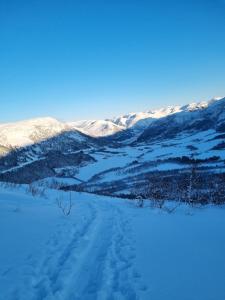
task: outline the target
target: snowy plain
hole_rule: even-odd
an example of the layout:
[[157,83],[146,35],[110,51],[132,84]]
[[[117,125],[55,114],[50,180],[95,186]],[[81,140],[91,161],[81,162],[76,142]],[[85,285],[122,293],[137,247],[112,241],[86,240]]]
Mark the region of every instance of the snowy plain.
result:
[[[26,192],[26,186],[16,189],[0,189],[0,233],[1,237],[0,258],[0,300],[42,300],[105,299],[188,300],[225,300],[225,207],[205,206],[201,208],[191,208],[184,205],[179,206],[172,214],[163,210],[150,208],[149,200],[145,202],[145,208],[138,208],[134,201],[118,199],[82,193],[72,192],[73,207],[69,216],[64,216],[57,205],[56,200],[60,191],[46,190],[46,197],[33,197]],[[61,192],[62,201],[67,201],[69,193]]]

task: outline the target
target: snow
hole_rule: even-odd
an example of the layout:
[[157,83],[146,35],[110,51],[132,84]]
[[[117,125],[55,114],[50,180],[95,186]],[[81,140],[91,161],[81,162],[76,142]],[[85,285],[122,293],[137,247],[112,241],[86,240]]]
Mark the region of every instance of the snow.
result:
[[23,168],[23,167],[33,163],[33,162],[38,161],[44,160],[46,158],[33,158],[35,159],[31,159],[30,161],[24,163],[20,163],[20,165],[18,166],[13,167],[6,169],[8,170],[1,171],[2,174],[16,170],[21,169],[19,168]]
[[152,121],[152,120],[164,117],[169,115],[180,111],[180,107],[178,106],[169,106],[169,107],[157,109],[158,110],[150,110],[145,112],[131,113],[112,119],[112,121],[116,124],[121,125],[119,126],[124,126],[125,128],[129,128],[133,126],[139,122],[140,121],[146,121],[142,124],[149,125]]
[[[56,200],[60,198],[64,205],[69,205],[69,193],[49,189],[58,183],[67,186],[90,180],[94,175],[104,172],[95,182],[100,183],[121,180],[145,172],[157,170],[161,171],[185,168],[185,164],[180,164],[167,160],[177,157],[193,155],[201,159],[219,156],[220,160],[213,162],[204,162],[204,166],[210,166],[212,172],[224,172],[225,151],[212,150],[221,140],[215,138],[219,134],[214,130],[182,132],[174,138],[136,145],[117,148],[89,148],[83,151],[97,160],[88,166],[59,168],[55,171],[70,170],[74,177],[49,177],[32,183],[34,189],[44,189],[41,197],[30,197],[27,186],[4,188],[0,185],[0,234],[1,238],[0,257],[0,300],[52,300],[101,299],[186,300],[225,300],[225,279],[225,207],[204,206],[200,209],[181,205],[172,213],[150,207],[150,202],[146,200],[144,209],[137,208],[135,201],[130,201],[82,193],[71,192],[73,206],[69,217],[64,216]],[[179,112],[174,119],[178,123],[191,120],[188,111],[195,111],[194,116],[198,117],[198,111],[210,106],[217,106],[217,98],[208,102],[192,103],[183,107],[176,106],[142,113],[132,113],[110,120],[100,120],[63,123],[51,118],[42,118],[0,125],[0,145],[10,146],[23,146],[58,134],[69,129],[70,136],[78,141],[85,141],[86,137],[76,130],[96,136],[106,136],[131,127],[135,130],[147,126],[156,119]],[[31,156],[29,161],[24,162],[3,172],[15,170],[41,158],[37,156]],[[225,113],[221,112],[219,119],[223,119]],[[167,201],[166,206],[177,204]],[[126,172],[130,169],[134,168],[133,173]],[[212,113],[217,110],[212,107]]]
[[[130,176],[129,173],[125,172],[128,171],[126,170],[133,167],[131,166],[117,170],[112,169],[110,172],[110,168],[107,173],[101,174],[101,175],[97,182],[100,183],[107,182],[111,182],[128,178]],[[142,174],[143,172],[156,171],[160,171],[175,170],[182,169],[184,166],[180,164],[172,163],[162,163],[160,164],[155,164],[155,166],[150,166],[142,168],[137,170],[133,170],[132,173],[133,176],[138,174]],[[220,165],[223,166],[223,164]]]
[[[181,206],[173,213],[169,214],[164,211],[151,208],[148,201],[143,209],[137,208],[133,201],[122,200],[82,193],[72,193],[73,206],[71,213],[68,217],[63,216],[55,201],[59,192],[51,190],[46,191],[47,198],[34,198],[25,193],[26,187],[10,190],[0,189],[0,233],[1,237],[0,260],[0,285],[1,289],[0,300],[29,299],[49,300],[96,299],[125,299],[162,300],[166,299],[181,300],[223,300],[225,295],[224,277],[225,273],[225,238],[224,234],[225,226],[225,208],[208,206],[201,209]],[[68,193],[62,192],[65,202],[68,198]]]
[[156,110],[151,110],[144,112],[131,113],[110,119],[102,120],[86,120],[76,121],[68,123],[68,125],[76,129],[81,131],[86,134],[96,137],[103,136],[108,136],[127,129],[133,127],[136,129],[143,129],[147,127],[150,123],[156,119],[161,118],[180,111],[180,106],[169,106],[169,107]]
[[[225,159],[225,151],[215,150],[211,150],[214,146],[218,144],[218,140],[213,139],[217,134],[215,130],[207,130],[204,131],[186,134],[181,134],[177,137],[162,142],[160,141],[153,142],[148,146],[144,143],[143,145],[134,147],[128,146],[124,146],[118,149],[105,148],[106,151],[85,151],[85,153],[89,154],[95,158],[96,162],[76,169],[75,172],[77,178],[83,181],[89,181],[94,175],[108,171],[100,176],[102,177],[98,179],[98,183],[107,182],[123,179],[130,176],[130,175],[125,172],[118,172],[118,170],[112,170],[115,168],[126,168],[130,167],[128,165],[135,161],[140,165],[145,165],[144,169],[136,170],[132,171],[132,175],[140,173],[154,171],[158,170],[161,171],[182,169],[188,167],[183,164],[165,161],[165,160],[185,156],[190,157],[192,153],[196,159],[206,159],[215,156]],[[216,167],[216,165],[205,162],[204,166]],[[195,146],[196,150],[192,151],[188,148],[191,145]],[[148,162],[156,163],[148,166]],[[221,162],[221,167],[223,166],[223,162]]]
[[[158,119],[166,117],[176,113],[176,121],[182,123],[186,119],[187,123],[192,117],[189,113],[190,112],[196,111],[196,113],[210,106],[210,105],[223,99],[223,97],[215,97],[209,101],[205,101],[195,102],[182,106],[177,106],[179,105],[165,107],[153,110],[149,110],[144,112],[133,112],[120,116],[115,117],[111,119],[99,120],[84,120],[68,123],[68,125],[73,127],[89,135],[97,137],[100,136],[106,136],[111,135],[129,128],[133,128],[135,130],[143,130],[149,126],[153,122]],[[197,120],[197,113],[195,117]],[[182,113],[178,115],[177,113]]]
[[46,178],[39,180],[35,181],[34,184],[38,186],[43,186],[47,188],[50,187],[55,186],[57,183],[60,186],[67,186],[75,184],[77,184],[81,183],[81,181],[75,178],[69,177],[46,177]]
[[195,111],[194,119],[198,119],[198,112],[212,105],[213,107],[215,105],[225,98],[216,97],[207,102],[205,101],[195,103],[195,102],[182,106],[169,106],[154,110],[150,110],[143,112],[134,112],[130,113],[110,119],[100,120],[85,120],[70,122],[62,122],[50,117],[38,118],[12,123],[0,124],[0,145],[7,146],[19,147],[29,145],[36,141],[54,136],[66,130],[72,131],[73,137],[83,142],[84,138],[79,132],[95,137],[109,136],[127,129],[132,128],[140,133],[153,122],[161,118],[176,114],[175,121],[178,123],[189,122],[193,116],[189,112]]
[[2,124],[0,126],[0,144],[6,146],[20,147],[32,144],[37,140],[38,142],[42,138],[52,137],[53,136],[60,133],[68,127],[55,119],[48,117],[45,118],[39,118],[12,123]]
[[[12,123],[0,124],[0,145],[8,147],[22,147],[33,144],[42,140],[45,140],[52,137],[56,136],[65,131],[69,131],[72,129],[67,124],[50,117],[46,117],[42,118],[36,118]],[[80,142],[85,140],[85,137],[81,135],[79,131],[74,130],[73,132],[69,132],[71,137],[75,139]]]
[[79,130],[86,134],[94,137],[98,137],[111,135],[124,129],[124,128],[108,120],[84,120],[82,121],[72,122],[68,123],[68,125],[75,129]]
[[147,220],[145,211],[138,212],[139,217],[133,221],[136,228],[137,252],[138,264],[143,271],[143,278],[149,278],[150,292],[154,300],[170,299],[195,300],[220,300],[224,299],[225,291],[224,279],[225,271],[225,258],[222,253],[225,249],[225,238],[222,231],[225,229],[224,209],[210,207],[205,209],[192,211],[193,215],[185,215],[179,212],[172,214],[162,214],[160,215],[151,213],[151,217]]
[[172,138],[165,141],[161,142],[156,141],[149,146],[149,150],[144,149],[146,146],[138,147],[138,148],[143,150],[143,156],[139,160],[143,161],[154,160],[163,158],[163,159],[182,156],[189,156],[193,153],[187,148],[191,145],[196,147],[197,149],[193,152],[195,158],[203,159],[208,158],[214,156],[218,156],[222,158],[220,159],[225,159],[225,151],[212,150],[212,148],[218,144],[218,140],[213,139],[218,133],[214,130],[207,130],[205,131],[197,132],[190,134],[181,134],[175,138]]
[[123,153],[121,150],[121,153],[114,155],[107,156],[105,153],[93,154],[92,155],[97,161],[89,165],[87,165],[79,169],[77,176],[80,180],[86,181],[90,179],[90,178],[98,173],[105,171],[108,169],[112,168],[121,167],[125,166],[127,163],[131,162],[133,158],[130,154],[129,157],[125,151]]

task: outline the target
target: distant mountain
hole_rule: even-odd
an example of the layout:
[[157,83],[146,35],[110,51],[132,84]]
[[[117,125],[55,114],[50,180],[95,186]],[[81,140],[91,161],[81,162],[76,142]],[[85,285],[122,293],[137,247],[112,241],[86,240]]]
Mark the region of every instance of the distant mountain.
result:
[[15,182],[24,178],[28,179],[30,175],[30,182],[35,178],[44,178],[50,174],[54,174],[53,165],[56,167],[81,165],[87,162],[95,161],[93,158],[82,153],[84,149],[98,148],[98,141],[91,137],[86,135],[81,132],[70,127],[65,123],[60,122],[55,119],[47,117],[48,118],[38,118],[19,122],[4,124],[0,124],[0,171],[2,180],[9,178]]
[[156,110],[150,110],[145,112],[133,113],[129,113],[129,114],[114,118],[111,121],[118,125],[123,127],[124,128],[130,128],[139,123],[142,121],[141,123],[147,125],[145,124],[149,124],[152,120],[153,119],[157,119],[177,112],[181,109],[180,108],[179,106],[168,106],[170,107],[163,108]]
[[68,123],[69,126],[86,134],[95,137],[104,137],[110,141],[114,140],[121,141],[128,141],[137,138],[137,135],[141,135],[145,129],[149,126],[153,126],[154,122],[161,119],[170,116],[172,121],[174,115],[181,113],[186,113],[205,109],[213,103],[223,99],[221,98],[215,98],[207,102],[205,101],[196,103],[192,103],[187,105],[181,106],[168,106],[168,107],[155,110],[149,110],[145,112],[131,113],[110,119],[100,120],[89,120],[77,121]]
[[195,132],[199,132],[211,129],[219,133],[221,132],[225,132],[225,98],[220,99],[213,99],[208,102],[193,103],[180,108],[179,112],[164,117],[154,121],[149,125],[137,139],[138,142],[149,142],[155,140],[155,139],[160,140],[176,137],[180,134]]
[[92,156],[84,153],[83,150],[88,149],[91,151],[92,147],[97,150],[99,145],[97,140],[78,131],[70,127],[66,124],[58,121],[52,118],[39,118],[30,120],[2,125],[0,127],[0,181],[7,181],[21,183],[28,183],[48,177],[57,175],[68,176],[76,173],[76,169],[89,163],[93,163],[95,160]]
[[[56,136],[63,133],[71,131],[71,128],[67,124],[50,117],[46,117],[44,118],[37,118],[13,123],[1,124],[0,127],[0,145],[6,147],[22,147],[34,144]],[[80,143],[85,142],[89,138],[77,130],[73,129],[73,139]]]
[[111,119],[101,120],[88,120],[72,122],[61,122],[51,117],[33,119],[12,123],[0,124],[0,151],[3,152],[8,148],[15,147],[22,147],[34,144],[56,136],[63,133],[68,137],[68,133],[73,140],[80,144],[89,143],[92,137],[105,137],[106,142],[118,141],[128,143],[137,140],[137,142],[154,139],[152,138],[171,136],[183,131],[194,129],[199,130],[206,128],[208,129],[212,127],[217,129],[223,128],[224,112],[224,106],[225,98],[216,98],[206,102],[193,103],[183,106],[171,106],[164,108],[137,113],[131,113]]
[[85,120],[81,121],[73,122],[68,123],[68,126],[76,130],[78,130],[88,135],[95,137],[100,137],[105,136],[112,135],[125,129],[125,127],[115,123],[113,121],[109,120]]
[[[72,189],[115,195],[140,194],[140,190],[149,186],[149,180],[159,191],[162,185],[168,191],[167,198],[177,197],[177,186],[181,187],[188,182],[192,164],[196,161],[200,173],[203,190],[207,187],[206,183],[211,179],[211,186],[223,186],[225,174],[225,98],[211,100],[207,102],[192,103],[184,106],[169,107],[142,113],[132,113],[109,120],[99,120],[64,123],[52,118],[42,118],[0,125],[0,181],[5,181],[21,183],[29,183],[41,180],[53,180],[71,179],[73,183],[68,185],[68,189]],[[181,192],[180,197],[184,197],[186,187]]]
[[147,127],[153,120],[175,113],[180,110],[180,106],[178,106],[163,108],[156,110],[151,110],[144,112],[135,113],[131,113],[110,119],[100,120],[84,120],[72,122],[68,123],[69,126],[81,131],[88,135],[96,137],[105,137],[112,136],[116,134],[124,131],[135,126],[134,130],[141,130]]
[[127,144],[137,140],[139,142],[159,137],[171,136],[183,131],[194,129],[199,130],[212,126],[216,126],[217,130],[223,125],[223,115],[219,116],[224,107],[224,98],[216,98],[206,102],[193,103],[183,106],[171,106],[164,108],[137,113],[131,113],[111,119],[101,120],[87,120],[71,122],[61,122],[53,118],[49,117],[32,119],[18,122],[4,124],[0,124],[0,153],[4,153],[8,148],[28,146],[62,134],[68,137],[79,144],[92,143],[94,138],[99,138],[106,143],[118,142]]
[[[194,194],[195,200],[206,204],[213,200],[216,204],[221,199],[225,200],[224,196],[225,172],[225,97],[204,102],[194,103],[172,109],[163,110],[164,116],[160,117],[141,119],[129,127],[129,120],[132,114],[117,119],[118,124],[128,126],[125,130],[104,138],[109,144],[113,141],[117,140],[116,151],[101,150],[96,157],[98,162],[93,164],[87,172],[80,171],[78,177],[86,180],[77,187],[77,184],[66,188],[109,195],[130,197],[134,198],[138,195],[145,198],[178,199],[185,202],[192,172],[195,172],[195,190]],[[145,125],[139,131],[138,124],[145,121]]]

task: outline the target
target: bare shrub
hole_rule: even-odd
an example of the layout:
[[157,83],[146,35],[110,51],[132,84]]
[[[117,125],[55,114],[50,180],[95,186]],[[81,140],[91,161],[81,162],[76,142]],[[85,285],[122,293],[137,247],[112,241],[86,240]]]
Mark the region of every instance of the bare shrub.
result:
[[144,204],[144,200],[142,196],[140,195],[136,197],[137,202],[136,203],[137,207],[142,208],[143,208]]
[[27,193],[32,195],[34,197],[42,197],[46,198],[45,189],[44,187],[35,185],[36,184],[30,183],[32,184],[29,184],[27,189]]
[[171,214],[172,213],[179,207],[181,203],[179,202],[178,204],[172,207],[163,206],[165,207],[163,208],[166,212]]
[[73,206],[72,201],[71,191],[70,193],[69,191],[69,201],[64,200],[62,193],[59,197],[56,198],[56,202],[59,209],[60,209],[64,216],[69,216],[71,212]]
[[51,189],[59,189],[64,185],[55,179],[52,179],[51,181],[47,183],[47,187]]
[[164,207],[165,201],[164,199],[158,198],[154,198],[153,201],[153,206],[156,208],[162,209]]

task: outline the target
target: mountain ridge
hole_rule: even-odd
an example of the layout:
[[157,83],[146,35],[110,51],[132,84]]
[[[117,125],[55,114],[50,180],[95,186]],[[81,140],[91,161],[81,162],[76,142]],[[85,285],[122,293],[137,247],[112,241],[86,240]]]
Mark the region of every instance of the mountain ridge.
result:
[[127,140],[143,133],[152,124],[164,118],[182,113],[186,113],[203,110],[215,103],[219,102],[225,98],[221,97],[217,97],[207,101],[195,102],[181,106],[169,106],[154,110],[149,110],[142,112],[130,113],[109,119],[101,120],[85,120],[70,122],[63,122],[51,117],[41,117],[20,121],[0,124],[0,145],[7,147],[18,147],[25,146],[67,131],[73,131],[77,136],[77,140],[84,141],[86,136],[97,138],[101,137],[106,138],[120,140]]

